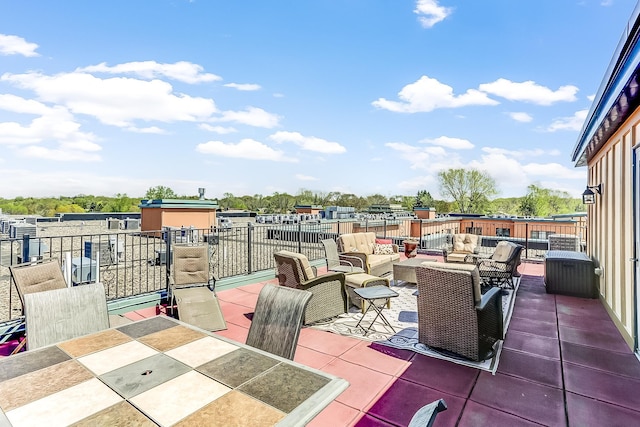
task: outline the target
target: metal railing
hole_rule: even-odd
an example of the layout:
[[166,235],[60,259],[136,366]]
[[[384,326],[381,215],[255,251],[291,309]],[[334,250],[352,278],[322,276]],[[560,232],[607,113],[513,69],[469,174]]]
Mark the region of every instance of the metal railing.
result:
[[149,232],[97,229],[85,226],[67,227],[53,232],[51,227],[43,228],[36,237],[25,235],[17,239],[0,238],[0,322],[16,318],[22,314],[21,304],[10,277],[9,266],[36,259],[53,257],[71,263],[71,280],[74,285],[95,281],[98,275],[104,285],[109,300],[128,297],[165,290],[167,286],[167,273],[171,260],[171,246],[177,244],[207,244],[209,248],[211,276],[217,279],[246,275],[275,268],[273,252],[284,249],[305,254],[311,260],[324,259],[324,250],[319,241],[326,238],[336,239],[340,234],[356,232],[375,232],[377,237],[390,239],[401,247],[405,239],[418,240],[421,252],[438,252],[450,246],[452,235],[459,232],[473,232],[481,235],[480,253],[490,254],[499,240],[510,240],[525,246],[525,258],[541,259],[548,248],[548,235],[555,234],[574,236],[584,248],[585,229],[576,225],[518,223],[516,228],[513,222],[492,222],[490,230],[486,224],[469,224],[458,219],[436,220],[408,220],[333,220],[311,223],[281,224],[234,224],[231,228],[217,229],[172,228]]

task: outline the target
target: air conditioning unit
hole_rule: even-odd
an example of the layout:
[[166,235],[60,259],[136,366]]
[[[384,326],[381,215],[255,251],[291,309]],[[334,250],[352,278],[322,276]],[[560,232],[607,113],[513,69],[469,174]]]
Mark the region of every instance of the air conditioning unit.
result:
[[120,220],[116,218],[108,218],[107,221],[107,229],[112,230],[119,230],[120,228]]
[[110,248],[112,255],[113,260],[114,258],[114,263],[117,263],[123,257],[124,251],[124,240],[120,239],[116,236],[110,236],[109,240],[110,244]]
[[28,234],[31,237],[37,237],[37,226],[25,223],[15,223],[10,225],[9,230],[9,237],[13,239],[22,239],[24,235]]
[[100,254],[100,260],[99,264],[102,266],[105,265],[109,265],[117,263],[117,259],[112,253],[110,242],[105,239],[97,242],[91,241],[84,241],[84,253],[85,257],[95,261],[97,259],[98,251]]
[[127,230],[132,230],[140,228],[140,220],[138,219],[131,218],[127,218],[125,219],[124,220],[124,229]]
[[40,239],[29,239],[29,252],[27,255],[27,259],[23,259],[23,255],[24,251],[22,242],[20,242],[20,251],[17,258],[18,263],[27,262],[35,259],[38,260],[42,259],[49,251],[49,247],[45,242]]
[[[156,249],[155,252],[156,253],[155,262],[156,265],[166,265],[167,261],[167,254],[166,249]],[[169,255],[170,257],[171,255],[171,251]]]
[[86,257],[76,257],[71,259],[71,263],[72,281],[74,285],[79,284],[88,283],[96,279],[96,261]]

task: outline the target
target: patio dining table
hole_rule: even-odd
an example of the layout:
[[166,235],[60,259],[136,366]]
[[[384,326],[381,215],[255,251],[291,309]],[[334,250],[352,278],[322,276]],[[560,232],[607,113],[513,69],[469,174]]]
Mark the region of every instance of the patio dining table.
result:
[[288,426],[305,425],[349,385],[345,380],[192,326],[166,316],[158,316],[34,350],[0,359],[0,426],[117,425],[137,426],[170,425],[275,425]]

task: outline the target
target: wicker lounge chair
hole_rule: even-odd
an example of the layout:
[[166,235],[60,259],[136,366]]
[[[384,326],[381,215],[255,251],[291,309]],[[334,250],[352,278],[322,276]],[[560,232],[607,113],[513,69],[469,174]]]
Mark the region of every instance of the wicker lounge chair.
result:
[[31,350],[109,328],[109,321],[104,286],[98,282],[81,286],[29,293],[25,295],[25,322],[27,339],[27,348]]
[[348,311],[348,299],[345,287],[345,273],[331,272],[317,277],[315,268],[311,267],[305,255],[283,250],[274,253],[277,270],[277,275],[280,285],[309,291],[314,295],[306,308],[304,324],[308,324],[338,316]]
[[503,338],[503,319],[500,289],[492,287],[485,295],[481,294],[481,282],[477,267],[469,264],[444,264],[432,263],[426,266],[416,267],[417,286],[419,293],[417,301],[418,307],[419,341],[435,349],[440,349],[455,353],[475,361],[483,360],[492,356],[494,344]]
[[312,292],[268,284],[262,288],[259,294],[246,342],[249,345],[288,359],[293,360],[306,308],[312,296]]
[[514,289],[513,277],[517,274],[517,268],[520,263],[521,254],[523,247],[512,242],[504,241],[499,241],[495,250],[489,258],[481,259],[477,262],[480,276],[484,284],[490,286],[506,286]]
[[337,245],[335,241],[331,239],[320,240],[324,248],[327,262],[327,267],[328,271],[341,272],[346,274],[353,273],[364,273],[364,269],[360,266],[362,263],[361,259],[357,257],[351,257],[347,255],[339,255]]
[[172,251],[172,257],[171,274],[169,278],[169,291],[168,300],[173,312],[174,301],[177,306],[178,318],[185,322],[209,331],[217,331],[227,328],[220,306],[214,291],[210,286],[208,250],[207,245],[190,246],[182,245],[174,245]]

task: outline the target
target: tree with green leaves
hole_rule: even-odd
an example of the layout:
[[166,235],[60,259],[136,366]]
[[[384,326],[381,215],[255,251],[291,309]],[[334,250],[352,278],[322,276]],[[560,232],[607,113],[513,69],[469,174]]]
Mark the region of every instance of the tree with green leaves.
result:
[[497,186],[495,181],[488,173],[472,169],[449,169],[438,173],[438,177],[441,193],[444,197],[453,199],[457,208],[460,213],[484,213],[490,206],[490,198],[498,194]]
[[429,192],[425,190],[420,190],[417,194],[413,205],[411,208],[415,207],[422,208],[429,208],[435,206],[435,201]]
[[160,199],[173,199],[178,198],[177,194],[169,187],[161,186],[155,186],[157,187],[152,187],[148,189],[144,197],[151,200]]
[[528,190],[527,195],[521,198],[518,210],[520,215],[540,217],[545,217],[550,215],[574,212],[580,210],[582,205],[578,199],[572,198],[568,192],[549,189],[532,184],[527,187]]

